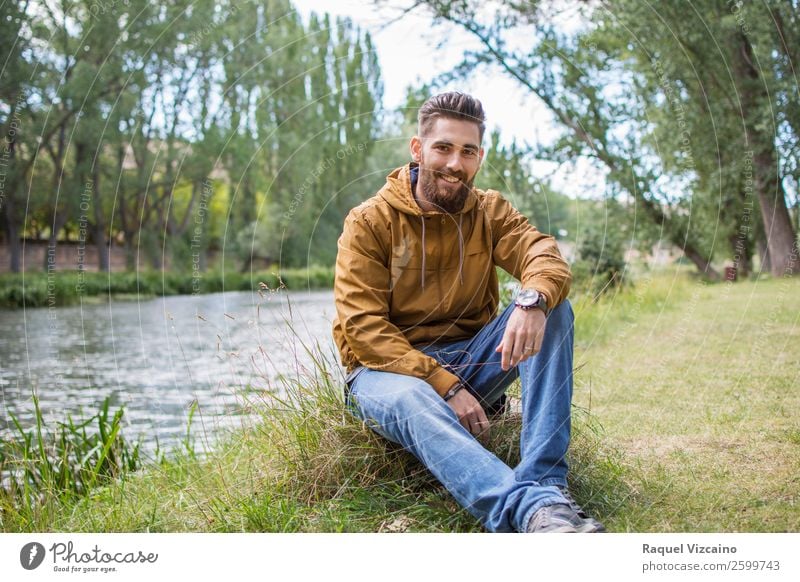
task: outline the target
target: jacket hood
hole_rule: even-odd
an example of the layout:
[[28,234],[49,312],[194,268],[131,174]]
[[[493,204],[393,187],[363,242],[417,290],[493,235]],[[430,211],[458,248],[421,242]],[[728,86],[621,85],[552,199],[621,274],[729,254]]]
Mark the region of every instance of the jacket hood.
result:
[[[401,212],[416,216],[436,214],[445,214],[437,210],[423,212],[414,198],[411,186],[411,169],[419,166],[415,161],[396,169],[389,174],[385,185],[378,193],[391,206]],[[476,203],[477,197],[473,188],[469,193],[462,209],[456,214],[463,214],[472,210]]]

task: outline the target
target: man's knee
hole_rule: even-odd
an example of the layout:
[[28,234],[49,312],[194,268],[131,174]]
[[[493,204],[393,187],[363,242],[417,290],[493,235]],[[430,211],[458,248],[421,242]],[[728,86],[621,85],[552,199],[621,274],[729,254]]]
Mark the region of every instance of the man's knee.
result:
[[566,299],[549,312],[547,319],[547,327],[570,328],[574,326],[574,313],[570,301]]
[[427,382],[410,376],[379,372],[358,380],[365,381],[354,386],[353,399],[359,415],[375,432],[388,439],[408,446],[415,438],[420,428],[425,427],[424,432],[430,427],[442,422],[449,422],[452,412],[443,400]]
[[397,418],[406,418],[410,415],[417,414],[435,405],[435,401],[442,399],[426,381],[411,376],[385,372],[378,372],[370,371],[369,375],[362,379],[363,383],[358,385],[354,395],[356,401],[367,408],[377,407]]

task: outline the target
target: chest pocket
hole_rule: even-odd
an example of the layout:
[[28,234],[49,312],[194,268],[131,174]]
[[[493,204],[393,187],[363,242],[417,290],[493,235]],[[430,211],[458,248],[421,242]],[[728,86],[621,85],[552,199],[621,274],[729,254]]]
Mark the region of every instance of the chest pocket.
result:
[[421,247],[419,241],[412,239],[409,235],[404,235],[398,242],[393,245],[390,257],[390,262],[389,269],[390,273],[389,290],[392,291],[402,282],[407,285],[410,281],[417,281],[418,285],[421,275]]

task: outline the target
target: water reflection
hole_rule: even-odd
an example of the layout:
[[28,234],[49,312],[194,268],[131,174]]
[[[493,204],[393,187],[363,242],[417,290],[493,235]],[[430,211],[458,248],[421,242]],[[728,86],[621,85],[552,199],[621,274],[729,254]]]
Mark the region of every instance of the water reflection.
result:
[[126,436],[141,436],[146,447],[152,450],[157,438],[162,447],[172,446],[184,435],[191,403],[197,400],[201,419],[195,418],[193,433],[213,435],[221,427],[242,423],[243,389],[249,394],[269,388],[278,371],[289,371],[309,363],[300,343],[318,342],[331,355],[330,323],[334,316],[332,291],[266,294],[238,292],[54,308],[0,310],[0,388],[3,399],[0,432],[8,433],[11,411],[26,427],[33,424],[32,388],[37,391],[45,418],[52,423],[82,410],[93,415],[100,401],[110,395],[113,410],[123,403],[126,408]]

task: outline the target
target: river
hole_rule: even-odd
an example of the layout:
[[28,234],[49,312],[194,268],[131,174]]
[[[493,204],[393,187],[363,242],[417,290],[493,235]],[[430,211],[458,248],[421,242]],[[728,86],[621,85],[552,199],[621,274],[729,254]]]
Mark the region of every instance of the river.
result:
[[198,403],[190,431],[201,444],[212,443],[224,428],[250,421],[243,405],[264,390],[275,390],[278,373],[291,374],[311,361],[302,346],[318,343],[330,361],[334,361],[330,324],[335,314],[332,291],[270,293],[232,292],[48,308],[0,310],[0,390],[1,396],[0,435],[9,435],[12,412],[26,428],[34,424],[32,390],[37,392],[44,418],[48,425],[65,419],[68,413],[75,419],[93,415],[106,395],[111,399],[112,410],[125,405],[123,433],[131,441],[141,440],[144,451],[153,451],[157,441],[162,450],[168,450],[185,436],[192,402]]

